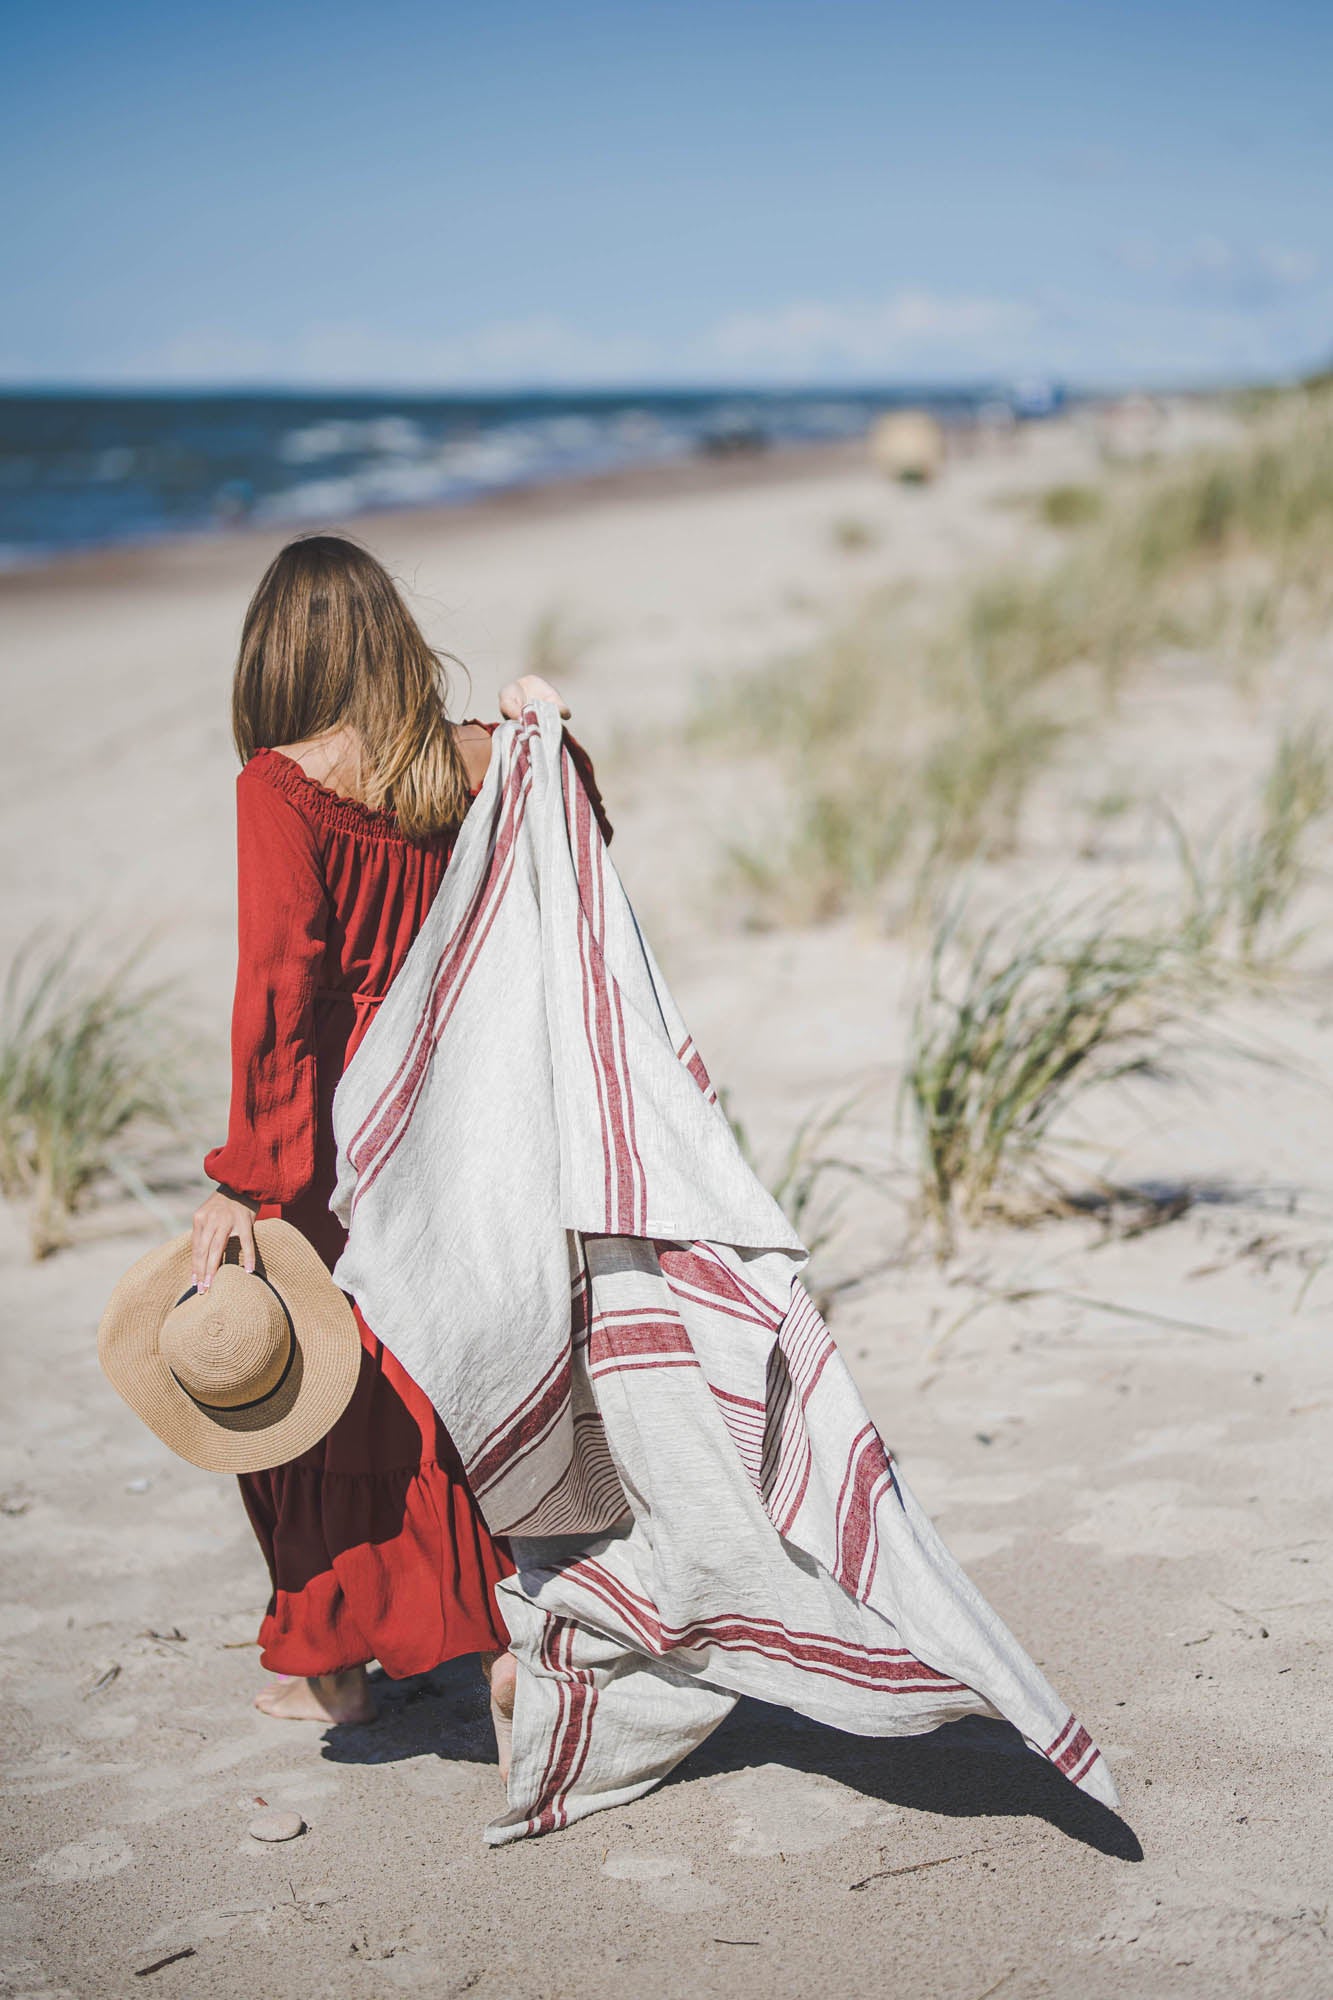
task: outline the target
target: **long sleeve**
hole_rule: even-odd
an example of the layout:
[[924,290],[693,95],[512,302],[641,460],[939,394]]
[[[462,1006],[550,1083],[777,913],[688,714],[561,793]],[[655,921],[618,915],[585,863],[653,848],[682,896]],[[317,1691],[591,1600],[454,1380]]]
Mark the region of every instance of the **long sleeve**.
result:
[[260,776],[252,764],[241,773],[237,786],[238,880],[238,967],[232,1022],[232,1084],[228,1136],[205,1160],[205,1173],[225,1187],[264,1203],[290,1203],[310,1184],[314,1170],[317,1105],[314,1005],[324,958],[329,903],[315,830],[292,802]]

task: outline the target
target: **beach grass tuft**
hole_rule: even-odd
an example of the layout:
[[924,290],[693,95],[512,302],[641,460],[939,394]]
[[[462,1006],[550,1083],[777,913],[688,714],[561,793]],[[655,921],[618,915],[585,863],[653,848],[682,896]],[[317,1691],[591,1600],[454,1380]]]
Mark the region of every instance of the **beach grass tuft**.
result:
[[719,1092],[720,1103],[747,1164],[768,1190],[802,1240],[811,1259],[826,1248],[838,1231],[843,1206],[836,1182],[862,1177],[862,1168],[829,1149],[853,1106],[849,1103],[810,1113],[796,1126],[779,1158],[769,1166],[759,1159],[747,1129],[734,1110],[728,1091]]
[[853,554],[863,552],[875,546],[879,539],[876,529],[860,516],[844,515],[837,518],[832,524],[831,537],[835,548],[845,554]]
[[1286,730],[1279,736],[1254,812],[1233,837],[1220,836],[1209,843],[1212,859],[1205,863],[1174,820],[1172,824],[1188,884],[1187,932],[1204,951],[1230,953],[1248,973],[1273,970],[1288,961],[1301,942],[1301,934],[1286,928],[1293,904],[1310,876],[1310,835],[1333,811],[1333,738],[1326,726],[1313,722]]
[[1105,496],[1097,486],[1077,483],[1060,483],[1046,490],[1041,496],[1039,506],[1040,518],[1049,526],[1064,530],[1082,527],[1102,516],[1105,506]]
[[926,984],[914,1014],[902,1094],[916,1133],[921,1201],[942,1249],[950,1248],[957,1219],[972,1224],[994,1214],[1018,1220],[1070,1206],[1072,1197],[1058,1167],[1052,1138],[1057,1121],[1090,1092],[1135,1077],[1163,1076],[1172,1066],[1168,1035],[1197,996],[1197,965],[1173,932],[1128,930],[1115,907],[1058,918],[1000,918],[969,948],[963,941],[957,912],[942,919],[933,941]]
[[552,602],[540,612],[529,630],[524,650],[524,672],[540,676],[558,687],[576,675],[592,642],[591,636],[567,605]]
[[26,1206],[32,1254],[40,1260],[69,1241],[71,1221],[99,1181],[112,1176],[131,1189],[141,1185],[138,1169],[146,1143],[179,1129],[186,1099],[183,1064],[164,1007],[168,988],[143,984],[137,976],[138,951],[104,971],[86,964],[73,941],[50,945],[33,939],[14,957],[0,999],[0,1193]]

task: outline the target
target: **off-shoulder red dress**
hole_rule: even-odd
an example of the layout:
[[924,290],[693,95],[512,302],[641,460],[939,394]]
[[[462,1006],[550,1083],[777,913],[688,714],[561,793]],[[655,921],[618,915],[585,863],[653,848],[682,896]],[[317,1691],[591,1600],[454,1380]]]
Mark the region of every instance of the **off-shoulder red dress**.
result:
[[[328,1207],[337,1168],[331,1111],[334,1088],[417,935],[445,872],[453,835],[410,841],[391,814],[375,812],[310,780],[296,762],[273,750],[256,753],[238,777],[239,959],[232,1033],[232,1093],[228,1137],[204,1162],[209,1177],[298,1226],[332,1268],[344,1234]],[[494,1585],[514,1568],[505,1545],[490,1535],[468,1487],[458,1455],[438,1414],[357,1312],[364,1353],[358,1386],[344,1415],[319,1445],[276,1470],[241,1477],[243,1498],[272,1575],[273,1594],[260,1634],[264,1667],[294,1676],[330,1673],[375,1659],[395,1678],[429,1670],[446,1658],[507,1645]]]

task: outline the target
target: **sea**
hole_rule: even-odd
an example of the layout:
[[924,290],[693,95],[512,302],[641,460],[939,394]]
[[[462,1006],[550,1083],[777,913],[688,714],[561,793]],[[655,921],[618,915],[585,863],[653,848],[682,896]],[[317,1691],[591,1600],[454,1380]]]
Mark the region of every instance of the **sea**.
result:
[[855,437],[886,407],[930,406],[946,422],[967,422],[983,404],[996,402],[996,390],[966,387],[923,393],[902,388],[846,392],[665,392],[584,394],[430,395],[220,391],[207,393],[0,392],[0,567],[19,568],[71,551],[214,533],[246,523],[313,527],[388,508],[465,503],[489,495],[617,470]]

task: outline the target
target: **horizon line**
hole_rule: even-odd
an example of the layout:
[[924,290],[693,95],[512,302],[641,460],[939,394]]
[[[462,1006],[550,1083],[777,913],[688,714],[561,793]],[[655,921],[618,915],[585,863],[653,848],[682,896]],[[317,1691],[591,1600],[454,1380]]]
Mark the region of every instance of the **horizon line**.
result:
[[0,397],[28,398],[87,395],[108,397],[173,396],[345,397],[465,400],[576,397],[611,400],[635,397],[742,396],[867,396],[904,394],[973,396],[989,392],[998,396],[1038,382],[1069,398],[1086,400],[1122,394],[1204,394],[1256,388],[1296,386],[1322,369],[1315,365],[1255,374],[1232,374],[1085,380],[1037,367],[979,375],[886,378],[837,381],[801,378],[777,381],[716,380],[681,382],[574,383],[517,381],[491,384],[378,383],[361,381],[309,382],[287,379],[142,380],[108,379],[25,380],[0,378]]

